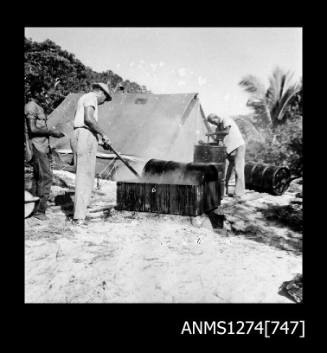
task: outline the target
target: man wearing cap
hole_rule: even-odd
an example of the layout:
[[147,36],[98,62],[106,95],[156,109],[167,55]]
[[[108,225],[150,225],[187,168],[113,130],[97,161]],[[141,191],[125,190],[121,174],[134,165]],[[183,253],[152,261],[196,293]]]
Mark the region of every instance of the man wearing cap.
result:
[[42,221],[49,219],[46,215],[47,203],[50,193],[52,182],[52,173],[50,165],[51,151],[49,144],[49,136],[57,138],[64,137],[63,133],[47,126],[47,118],[42,107],[38,103],[35,97],[35,93],[31,93],[31,97],[29,97],[28,101],[25,105],[24,109],[25,117],[25,127],[26,135],[29,140],[25,142],[27,143],[31,142],[32,152],[29,162],[33,165],[33,174],[32,195],[39,197],[39,202],[36,206],[33,216]]
[[91,92],[82,95],[78,100],[74,118],[74,129],[71,141],[71,146],[74,153],[74,162],[76,169],[75,189],[74,210],[73,222],[78,225],[85,224],[85,219],[93,188],[94,183],[96,159],[96,155],[98,147],[99,138],[101,139],[104,146],[110,145],[110,141],[103,130],[98,124],[98,106],[112,99],[108,86],[103,83],[95,83]]
[[215,114],[209,114],[207,118],[208,122],[215,125],[222,123],[224,129],[227,129],[228,135],[224,139],[224,144],[226,147],[228,166],[226,173],[225,179],[226,193],[228,196],[228,186],[231,175],[233,170],[235,169],[235,178],[236,184],[235,186],[234,197],[241,198],[245,191],[245,179],[244,175],[245,161],[245,142],[241,133],[237,125],[233,119],[226,117],[220,117]]

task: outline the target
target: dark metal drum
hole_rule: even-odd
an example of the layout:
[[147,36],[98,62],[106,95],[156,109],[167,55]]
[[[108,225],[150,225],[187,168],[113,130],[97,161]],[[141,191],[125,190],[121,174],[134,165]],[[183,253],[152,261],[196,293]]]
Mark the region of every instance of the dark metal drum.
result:
[[218,181],[218,172],[216,168],[212,165],[208,164],[196,163],[181,163],[172,161],[168,161],[155,159],[150,159],[146,164],[143,169],[142,177],[145,179],[160,183],[173,184],[191,184],[195,185],[200,184],[207,182],[214,181]]
[[289,169],[286,167],[278,166],[274,166],[263,164],[247,163],[245,166],[245,184],[247,189],[251,189],[260,192],[264,192],[269,193],[273,195],[281,195],[288,189],[290,182],[290,177],[291,177]]
[[226,157],[226,147],[224,146],[218,146],[215,144],[207,143],[209,144],[205,144],[195,145],[194,150],[194,157],[193,159],[196,164],[198,162],[203,163],[225,163]]

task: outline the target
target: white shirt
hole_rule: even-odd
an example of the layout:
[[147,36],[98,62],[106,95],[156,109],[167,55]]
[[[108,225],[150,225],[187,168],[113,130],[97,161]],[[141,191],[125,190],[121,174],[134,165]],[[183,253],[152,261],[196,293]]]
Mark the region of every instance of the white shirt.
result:
[[232,118],[224,117],[222,119],[224,128],[225,128],[230,125],[231,127],[229,133],[224,139],[223,141],[226,147],[226,150],[228,154],[230,153],[240,146],[245,144],[245,141],[236,123]]
[[84,122],[84,108],[90,106],[94,107],[94,118],[97,122],[98,120],[98,104],[97,100],[96,93],[92,92],[90,92],[81,96],[78,100],[74,118],[74,128],[79,127],[86,127],[85,123]]

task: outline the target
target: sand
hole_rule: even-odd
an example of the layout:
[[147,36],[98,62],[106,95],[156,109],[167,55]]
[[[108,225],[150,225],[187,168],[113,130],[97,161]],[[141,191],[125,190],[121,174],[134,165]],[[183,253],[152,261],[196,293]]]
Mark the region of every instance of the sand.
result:
[[[302,235],[264,219],[260,210],[269,204],[287,204],[294,196],[294,192],[289,192],[280,197],[248,191],[244,202],[234,205],[231,198],[224,199],[223,208],[227,218],[224,230],[214,231],[205,215],[192,220],[188,217],[119,211],[114,210],[116,199],[116,182],[100,180],[100,187],[93,197],[91,210],[107,207],[109,211],[92,212],[93,218],[88,227],[74,227],[67,219],[67,210],[59,206],[49,208],[48,214],[50,221],[43,223],[32,217],[25,220],[25,302],[30,303],[293,303],[277,293],[282,282],[292,279],[296,273],[302,273]],[[74,182],[74,174],[56,170],[56,176],[63,178],[71,187]],[[54,185],[51,192],[57,196],[68,190]],[[255,224],[255,229],[248,227]]]

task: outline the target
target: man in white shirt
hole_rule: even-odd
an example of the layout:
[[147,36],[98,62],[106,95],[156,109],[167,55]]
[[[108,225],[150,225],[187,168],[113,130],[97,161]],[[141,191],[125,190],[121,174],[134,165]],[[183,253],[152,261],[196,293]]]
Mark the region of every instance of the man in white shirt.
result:
[[244,194],[245,188],[245,179],[244,175],[245,161],[245,142],[241,133],[237,125],[233,119],[226,117],[223,118],[218,116],[215,114],[209,114],[207,118],[208,122],[215,125],[222,123],[224,129],[229,129],[229,133],[224,139],[224,143],[226,147],[228,165],[225,177],[226,193],[228,196],[228,185],[233,169],[235,169],[235,180],[236,182],[234,194],[235,197],[240,197]]
[[98,124],[98,105],[102,104],[106,101],[111,101],[112,99],[108,86],[103,83],[94,83],[92,91],[81,96],[78,100],[74,118],[74,130],[71,139],[71,145],[74,155],[74,163],[76,167],[74,210],[73,222],[78,225],[85,224],[85,220],[87,211],[87,207],[89,204],[94,184],[96,157],[99,136],[101,138],[104,145],[110,144],[110,140],[106,135],[104,131]]

